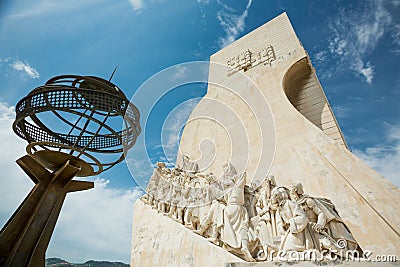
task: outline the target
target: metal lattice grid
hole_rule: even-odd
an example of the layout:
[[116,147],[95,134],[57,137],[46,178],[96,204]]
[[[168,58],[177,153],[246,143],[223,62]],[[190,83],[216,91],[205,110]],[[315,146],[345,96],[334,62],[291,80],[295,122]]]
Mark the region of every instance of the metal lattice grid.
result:
[[[45,86],[39,86],[33,90],[16,105],[16,119],[12,127],[17,135],[28,141],[31,153],[40,150],[62,151],[77,157],[86,157],[92,165],[99,169],[92,174],[97,174],[113,166],[124,159],[124,150],[132,147],[141,131],[139,122],[140,116],[136,107],[130,102],[119,88],[110,82],[97,77],[87,76],[66,75],[55,77],[46,82]],[[117,154],[118,158],[111,162],[98,159],[99,154]]]

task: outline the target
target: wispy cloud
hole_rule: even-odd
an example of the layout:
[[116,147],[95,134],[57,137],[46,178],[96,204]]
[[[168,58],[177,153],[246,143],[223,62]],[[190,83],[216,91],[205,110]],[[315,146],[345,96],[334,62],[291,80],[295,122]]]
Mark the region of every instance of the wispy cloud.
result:
[[333,111],[336,117],[337,118],[341,119],[347,117],[350,111],[350,109],[345,107],[337,106],[332,106]]
[[[153,167],[154,167],[148,160],[144,159],[134,159],[129,152],[128,155],[125,159],[126,163],[127,164],[136,183],[143,186],[143,183],[140,181],[146,180],[150,177],[153,171]],[[144,150],[143,152],[141,152],[142,155],[146,153]],[[147,186],[147,182],[146,185],[144,186]]]
[[[95,188],[87,191],[77,192],[68,194],[46,255],[50,257],[61,257],[73,262],[83,262],[90,259],[108,260],[129,262],[131,237],[132,207],[134,202],[142,193],[138,187],[119,189],[112,188],[109,180],[98,178],[95,181]],[[0,150],[1,185],[0,190],[0,225],[2,227],[32,188],[33,184],[29,178],[16,164],[15,160],[24,154],[26,142],[16,136],[12,131],[11,126],[15,117],[15,110],[13,106],[0,102]]]
[[129,0],[129,2],[132,7],[134,11],[137,11],[143,8],[144,6],[144,2],[141,0]]
[[6,58],[0,58],[0,66],[1,74],[4,76],[10,75],[14,75],[18,73],[22,75],[22,77],[28,77],[34,79],[36,79],[40,77],[39,73],[35,68],[31,66],[25,61],[19,60],[21,59],[8,57]]
[[[377,45],[384,35],[393,28],[393,16],[387,8],[383,0],[372,0],[365,3],[361,9],[341,9],[335,18],[328,18],[329,22],[328,27],[332,34],[328,39],[329,46],[328,49],[316,52],[314,58],[317,65],[322,65],[326,71],[326,76],[334,75],[339,72],[348,70],[346,66],[356,74],[361,77],[370,85],[373,81],[375,71],[374,67],[367,57],[373,53]],[[330,58],[329,62],[336,62],[335,64],[329,65],[323,61],[329,56]]]
[[[81,11],[82,8],[91,9],[97,8],[104,3],[96,0],[87,0],[83,1],[77,0],[64,1],[50,0],[38,0],[33,2],[24,2],[20,5],[18,4],[14,5],[9,14],[2,19],[5,21],[12,19],[24,19],[32,17],[41,16],[54,15],[62,13],[66,13],[70,12],[71,14],[77,11]],[[141,10],[145,5],[143,0],[128,0],[125,2],[132,6],[134,11]],[[108,2],[106,3],[109,8],[112,5],[118,4],[119,0],[114,2]]]
[[24,2],[23,5],[15,5],[11,10],[10,14],[5,17],[4,20],[15,19],[25,19],[30,17],[39,16],[43,16],[60,12],[60,11],[65,12],[83,8],[92,5],[96,5],[96,0],[85,0],[87,1],[72,0],[65,2],[54,0],[39,0],[34,2]]
[[217,19],[219,20],[220,24],[225,32],[225,36],[218,39],[218,45],[222,48],[235,41],[238,36],[244,31],[245,27],[245,20],[248,15],[248,12],[252,4],[252,0],[248,0],[248,2],[243,12],[238,15],[236,10],[232,8],[218,0],[218,2],[223,9],[217,13]]
[[391,31],[391,35],[393,39],[393,43],[395,44],[395,48],[391,51],[397,55],[400,55],[400,24],[397,24],[393,26]]
[[15,60],[11,65],[11,67],[15,70],[23,72],[31,78],[36,79],[40,77],[39,73],[35,68],[31,67],[28,63],[20,61],[21,60]]
[[393,183],[400,188],[400,124],[396,125],[389,125],[389,129],[387,135],[387,144],[378,145],[371,147],[369,147],[364,150],[354,150],[353,153],[357,155],[361,159]]
[[184,78],[188,71],[188,68],[184,66],[178,65],[174,67],[174,71],[175,70],[171,76],[170,75],[170,80],[172,81],[176,81],[180,80]]

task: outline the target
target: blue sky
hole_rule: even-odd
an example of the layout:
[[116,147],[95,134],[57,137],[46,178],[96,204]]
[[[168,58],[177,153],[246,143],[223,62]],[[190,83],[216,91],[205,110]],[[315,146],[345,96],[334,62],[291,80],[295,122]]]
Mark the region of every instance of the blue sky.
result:
[[[112,80],[131,98],[147,79],[171,66],[189,61],[208,60],[210,55],[283,12],[287,12],[297,34],[310,56],[319,78],[351,150],[395,184],[400,187],[400,74],[400,1],[325,1],[197,0],[130,0],[108,1],[103,0],[67,1],[45,0],[2,0],[0,4],[0,108],[1,164],[2,175],[0,221],[2,226],[32,187],[28,177],[20,171],[14,161],[24,153],[25,143],[12,133],[11,124],[14,118],[13,106],[31,90],[54,76],[64,74],[96,75],[107,79],[118,64],[118,69]],[[129,261],[133,201],[141,194],[125,163],[121,164],[93,179],[97,188],[86,192],[74,193],[68,196],[48,250],[48,257],[54,256],[77,262],[92,259]],[[154,161],[167,157],[173,160],[176,153],[179,130],[197,101],[206,91],[204,82],[176,87],[156,102],[154,108],[145,122],[145,150],[136,152]],[[145,179],[151,169],[145,160],[137,159],[132,163],[138,171],[135,178]],[[177,66],[171,69],[177,76],[186,74],[184,66]]]

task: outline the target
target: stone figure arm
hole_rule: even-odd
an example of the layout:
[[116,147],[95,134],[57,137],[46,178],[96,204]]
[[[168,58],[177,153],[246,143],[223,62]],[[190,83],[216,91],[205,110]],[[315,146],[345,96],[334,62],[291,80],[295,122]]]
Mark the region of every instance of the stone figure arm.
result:
[[269,210],[269,199],[267,197],[267,193],[266,191],[260,196],[262,197],[263,207],[263,214],[267,213]]
[[241,174],[236,174],[239,176],[238,179],[235,184],[236,184],[237,187],[245,189],[244,188],[246,177],[246,172],[245,172]]
[[182,186],[182,192],[181,190],[182,196],[183,194],[186,198],[189,192],[189,187],[187,186]]
[[256,205],[256,210],[258,215],[262,216],[263,208],[262,204],[261,195],[260,198],[258,198]]
[[174,199],[176,197],[177,193],[177,189],[176,187],[171,185],[170,190],[170,195],[171,199]]
[[266,195],[266,191],[262,191],[256,205],[256,210],[258,215],[266,217],[264,215],[268,214],[269,208],[269,202]]
[[303,210],[296,202],[292,201],[288,201],[287,205],[285,205],[285,209],[290,209],[285,212],[293,215],[289,218],[288,219],[290,232],[295,233],[299,233],[304,230],[307,225],[309,220],[307,216]]
[[310,198],[309,197],[306,201],[307,205],[317,216],[317,221],[315,225],[314,223],[312,227],[316,232],[320,232],[325,228],[326,222],[326,218],[325,214],[324,214],[316,203],[314,199]]
[[275,215],[276,215],[276,226],[278,235],[284,235],[286,231],[285,229],[285,225],[286,225],[283,220],[279,211],[277,211]]
[[225,193],[227,192],[224,190],[222,190],[216,187],[214,187],[213,194],[213,199],[215,199],[219,201],[219,202],[223,202],[226,203],[225,197],[226,195]]

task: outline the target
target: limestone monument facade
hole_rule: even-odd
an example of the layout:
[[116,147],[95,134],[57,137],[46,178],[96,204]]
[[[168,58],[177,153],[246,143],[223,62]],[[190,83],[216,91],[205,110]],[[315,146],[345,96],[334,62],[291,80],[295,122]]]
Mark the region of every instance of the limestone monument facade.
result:
[[396,203],[400,201],[400,190],[352,154],[348,147],[307,54],[295,33],[286,14],[284,13],[211,56],[208,92],[193,110],[182,134],[176,168],[169,169],[162,163],[158,163],[150,180],[145,195],[135,203],[134,210],[131,266],[225,266],[246,266],[247,262],[266,263],[286,260],[294,255],[305,256],[301,260],[312,261],[318,259],[328,262],[335,258],[345,260],[357,258],[363,261],[366,250],[376,255],[400,255],[400,208]]

